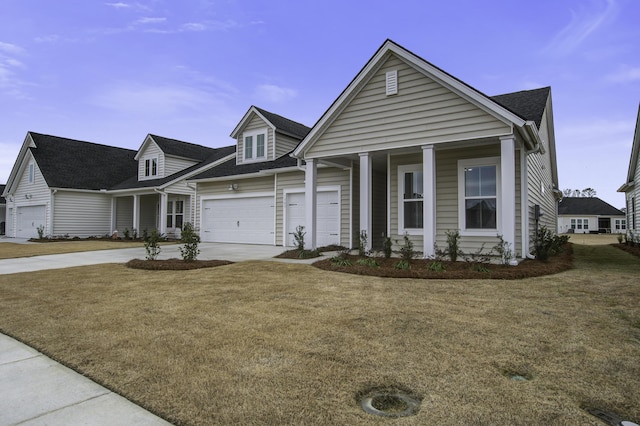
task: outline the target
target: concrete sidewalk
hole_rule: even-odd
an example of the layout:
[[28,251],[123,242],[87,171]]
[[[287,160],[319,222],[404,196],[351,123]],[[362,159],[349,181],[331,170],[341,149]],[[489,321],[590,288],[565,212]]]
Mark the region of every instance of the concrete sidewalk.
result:
[[61,365],[42,354],[10,337],[0,334],[0,425],[46,425],[50,426],[75,425],[171,425],[169,423],[81,375]]

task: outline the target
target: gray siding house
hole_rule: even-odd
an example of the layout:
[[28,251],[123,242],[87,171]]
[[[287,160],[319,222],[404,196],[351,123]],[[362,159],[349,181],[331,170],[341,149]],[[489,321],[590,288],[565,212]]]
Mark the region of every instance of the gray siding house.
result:
[[596,197],[564,197],[560,202],[558,208],[558,230],[562,233],[626,233],[626,216],[624,212]]

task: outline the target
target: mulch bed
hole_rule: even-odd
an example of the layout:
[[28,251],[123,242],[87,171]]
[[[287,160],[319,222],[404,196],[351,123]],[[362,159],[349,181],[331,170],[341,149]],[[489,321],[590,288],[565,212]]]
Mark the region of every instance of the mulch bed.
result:
[[621,250],[625,251],[638,257],[640,257],[640,246],[636,245],[637,246],[632,246],[627,244],[623,244],[619,243],[621,244],[611,244],[615,247]]
[[462,261],[455,262],[445,261],[440,261],[446,270],[441,272],[432,271],[427,268],[435,261],[431,259],[415,259],[411,261],[411,269],[407,270],[397,269],[393,266],[401,260],[397,258],[386,259],[382,258],[375,258],[379,265],[378,267],[359,265],[355,263],[361,258],[355,254],[346,256],[351,262],[352,266],[342,266],[334,265],[329,258],[316,262],[312,265],[325,270],[355,274],[395,278],[453,279],[519,279],[554,274],[573,268],[573,252],[571,244],[567,244],[561,253],[552,257],[546,262],[535,260],[526,259],[516,266],[512,266],[493,264],[481,264],[488,272],[473,271],[474,264]]
[[126,263],[127,267],[135,269],[154,270],[188,270],[214,267],[232,264],[234,262],[223,260],[197,260],[188,262],[177,258],[171,258],[173,259],[159,260],[149,260],[133,259]]
[[320,257],[322,252],[337,251],[341,251],[346,249],[342,246],[332,245],[329,246],[320,247],[316,250],[303,250],[302,255],[298,249],[291,249],[273,257],[277,258],[294,259],[307,259],[316,257]]

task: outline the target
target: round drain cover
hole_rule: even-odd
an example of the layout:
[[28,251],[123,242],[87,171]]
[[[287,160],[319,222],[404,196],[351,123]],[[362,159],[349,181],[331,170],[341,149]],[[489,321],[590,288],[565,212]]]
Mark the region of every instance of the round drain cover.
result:
[[361,406],[365,412],[384,417],[403,417],[415,415],[421,402],[405,394],[398,392],[375,392],[361,399]]

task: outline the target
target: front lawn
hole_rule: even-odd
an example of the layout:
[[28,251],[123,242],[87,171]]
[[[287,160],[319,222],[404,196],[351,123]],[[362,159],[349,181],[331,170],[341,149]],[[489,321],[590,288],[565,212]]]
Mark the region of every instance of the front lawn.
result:
[[87,240],[71,241],[62,241],[21,244],[9,242],[0,242],[0,259],[5,259],[67,253],[72,253],[99,250],[119,249],[143,247],[143,242],[139,241],[128,241],[118,240],[114,241],[108,240]]
[[[554,275],[518,280],[434,280],[381,278],[324,271],[309,265],[255,261],[190,271],[148,271],[128,269],[123,265],[103,265],[1,276],[0,285],[0,331],[17,338],[174,423],[186,425],[233,424],[487,424],[604,424],[585,410],[593,407],[620,415],[627,420],[640,422],[640,263],[637,258],[610,246],[578,246],[574,246],[574,269]],[[356,398],[369,390],[386,388],[403,389],[422,401],[417,415],[392,421],[363,412]]]

